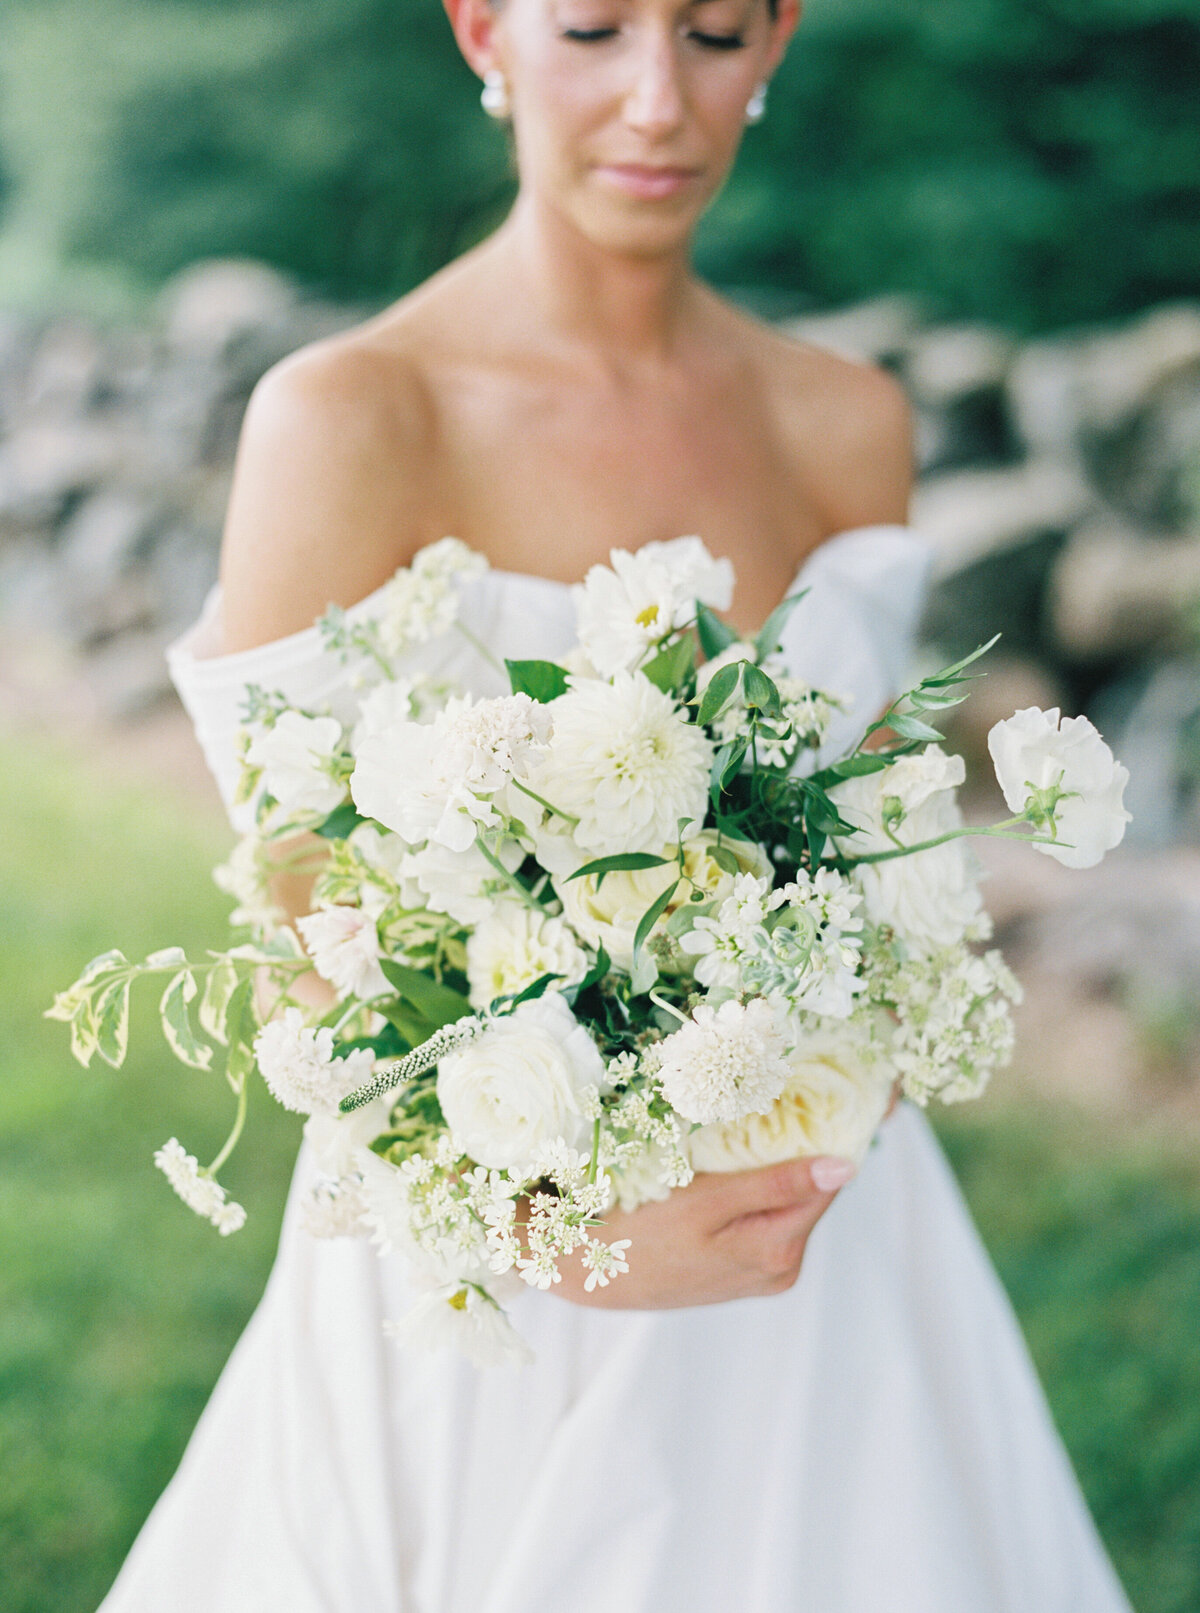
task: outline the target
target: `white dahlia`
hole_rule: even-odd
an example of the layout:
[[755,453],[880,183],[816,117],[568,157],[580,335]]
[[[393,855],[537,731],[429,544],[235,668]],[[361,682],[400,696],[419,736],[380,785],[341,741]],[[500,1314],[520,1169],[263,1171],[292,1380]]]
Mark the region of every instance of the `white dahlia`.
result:
[[594,565],[575,592],[579,644],[602,677],[636,668],[653,645],[693,618],[697,599],[718,610],[728,609],[733,591],[733,569],[730,561],[713,559],[699,537],[691,536],[664,543],[650,542],[636,551],[612,550],[609,566]]
[[557,809],[578,819],[572,835],[580,850],[594,857],[625,852],[656,852],[677,838],[681,817],[699,826],[705,816],[712,745],[672,699],[639,674],[619,673],[610,685],[592,680],[578,683],[552,704],[553,735],[532,786]]

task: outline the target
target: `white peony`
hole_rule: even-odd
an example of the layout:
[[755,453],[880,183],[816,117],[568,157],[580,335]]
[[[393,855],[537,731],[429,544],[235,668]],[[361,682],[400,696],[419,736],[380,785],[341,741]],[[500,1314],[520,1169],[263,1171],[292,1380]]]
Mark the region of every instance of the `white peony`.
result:
[[474,1042],[440,1061],[437,1083],[438,1098],[453,1137],[471,1158],[489,1167],[519,1171],[529,1166],[541,1146],[561,1138],[571,1147],[582,1147],[588,1139],[591,1125],[584,1108],[586,1091],[605,1082],[605,1065],[593,1041],[559,994],[549,994],[493,1021]]
[[[912,948],[924,954],[959,941],[979,925],[982,906],[977,863],[962,840],[952,840],[941,846],[857,868],[854,875],[863,892],[867,916],[873,924],[893,927]],[[932,745],[922,751],[903,757],[881,772],[842,781],[829,792],[840,814],[860,831],[839,841],[840,850],[851,860],[864,853],[894,850],[897,842],[912,845],[962,827],[963,820],[954,792],[966,777],[963,760]]]
[[699,1171],[732,1171],[749,1169],[794,1158],[825,1155],[861,1162],[890,1103],[894,1072],[864,1045],[847,1038],[819,1034],[807,1038],[787,1057],[788,1073],[783,1091],[766,1112],[746,1115],[736,1121],[704,1126],[690,1135],[686,1145],[693,1167]]
[[[633,944],[637,927],[648,908],[680,875],[674,843],[658,850],[667,861],[664,866],[643,870],[620,871],[555,882],[567,919],[578,934],[593,947],[602,946],[616,967],[628,971],[632,964]],[[719,843],[736,861],[741,872],[769,876],[772,868],[759,846],[720,836],[716,830],[705,830],[683,842],[683,873],[685,877],[652,933],[659,933],[678,910],[690,904],[693,892],[699,890],[707,899],[722,900],[732,891],[735,876],[714,860],[713,851]]]
[[655,644],[694,618],[697,599],[718,610],[729,609],[735,576],[730,561],[714,559],[698,537],[690,536],[665,543],[651,542],[633,553],[614,549],[610,554],[610,566],[594,565],[575,591],[579,645],[597,671],[604,677],[636,668]]
[[767,1110],[781,1094],[788,1074],[784,1040],[771,1006],[760,997],[743,1004],[730,999],[716,1009],[703,1003],[695,1009],[692,1019],[659,1044],[659,1076],[666,1099],[681,1116],[701,1124],[738,1119],[749,1113]]
[[330,764],[342,738],[342,725],[333,717],[309,717],[295,710],[286,710],[270,728],[255,724],[249,729],[253,736],[246,754],[247,763],[262,770],[262,785],[286,813],[305,812],[327,815],[345,798],[345,786],[331,776]]
[[260,1072],[276,1100],[285,1108],[302,1113],[336,1113],[339,1102],[346,1095],[372,1078],[374,1057],[368,1049],[358,1049],[339,1059],[334,1056],[333,1032],[329,1027],[309,1028],[299,1008],[289,1007],[281,1017],[264,1024],[255,1039],[254,1050]]
[[336,905],[320,909],[297,920],[297,927],[319,975],[333,986],[340,996],[352,995],[365,1001],[384,994],[390,989],[380,966],[381,949],[375,920],[357,906]]
[[472,845],[480,828],[496,827],[502,819],[491,799],[515,777],[527,777],[549,732],[549,709],[522,694],[479,700],[455,697],[430,723],[402,722],[390,729],[365,736],[350,784],[358,811],[398,833],[413,846],[429,841],[460,853]]
[[1046,712],[1031,706],[994,726],[987,739],[998,781],[1010,810],[1020,816],[1032,808],[1032,820],[1040,832],[1053,834],[1060,844],[1036,844],[1035,849],[1074,869],[1094,866],[1122,840],[1130,815],[1123,806],[1123,795],[1129,776],[1091,722],[1083,716],[1061,719],[1058,707]]
[[561,975],[552,990],[580,982],[588,970],[588,958],[561,917],[540,913],[515,900],[497,902],[467,940],[467,972],[471,1005],[483,1009],[498,997],[520,992],[545,974]]
[[553,736],[531,786],[557,809],[578,819],[573,836],[579,850],[594,857],[625,852],[653,852],[676,838],[680,818],[702,824],[706,809],[712,745],[702,731],[689,721],[674,701],[639,674],[619,673],[610,685],[595,681],[575,682],[569,692],[552,703]]
[[[412,909],[427,906],[431,911],[445,913],[464,926],[478,925],[491,913],[497,898],[509,887],[477,845],[472,844],[462,851],[454,851],[431,841],[423,848],[406,856],[400,868],[402,897],[406,906]],[[526,854],[516,841],[503,841],[495,854],[502,865],[511,872],[519,868]]]

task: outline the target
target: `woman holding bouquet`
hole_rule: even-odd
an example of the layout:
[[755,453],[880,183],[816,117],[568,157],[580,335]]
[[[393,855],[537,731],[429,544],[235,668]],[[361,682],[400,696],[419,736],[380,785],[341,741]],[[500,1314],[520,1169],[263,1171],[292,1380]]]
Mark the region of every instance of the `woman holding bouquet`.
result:
[[[525,1613],[552,1605],[578,1613],[1120,1613],[1126,1606],[1077,1491],[1010,1313],[922,1116],[902,1105],[861,1166],[835,1153],[700,1175],[668,1197],[609,1215],[607,1236],[632,1240],[628,1275],[590,1292],[571,1263],[552,1293],[527,1292],[513,1306],[538,1359],[515,1374],[398,1351],[379,1324],[407,1304],[403,1263],[347,1239],[313,1242],[291,1203],[272,1281],[183,1459],[104,1607],[111,1613]],[[695,225],[727,174],[799,18],[793,0],[446,0],[461,51],[484,82],[484,109],[511,122],[521,188],[511,215],[491,238],[380,316],[280,363],[255,389],[240,445],[217,596],[172,657],[173,670],[227,798],[236,777],[235,712],[248,682],[312,703],[336,696],[345,674],[311,627],[330,602],[353,609],[428,544],[454,532],[493,565],[464,592],[463,618],[480,649],[432,641],[413,661],[494,693],[493,659],[560,655],[571,642],[571,585],[610,552],[699,531],[713,554],[737,561],[733,620],[749,634],[796,585],[807,589],[781,645],[795,675],[854,695],[838,739],[852,739],[899,689],[927,571],[927,548],[906,524],[913,454],[906,402],[886,374],[779,337],[696,280],[688,256]],[[279,890],[295,917],[309,911],[306,889]]]

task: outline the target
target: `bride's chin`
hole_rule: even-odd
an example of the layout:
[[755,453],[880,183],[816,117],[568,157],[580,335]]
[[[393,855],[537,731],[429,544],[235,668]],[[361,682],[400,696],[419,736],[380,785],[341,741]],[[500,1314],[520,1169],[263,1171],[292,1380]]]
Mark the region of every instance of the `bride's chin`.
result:
[[703,209],[694,205],[683,207],[637,201],[623,202],[589,195],[583,203],[572,209],[575,225],[594,246],[619,256],[650,257],[670,255],[688,247]]

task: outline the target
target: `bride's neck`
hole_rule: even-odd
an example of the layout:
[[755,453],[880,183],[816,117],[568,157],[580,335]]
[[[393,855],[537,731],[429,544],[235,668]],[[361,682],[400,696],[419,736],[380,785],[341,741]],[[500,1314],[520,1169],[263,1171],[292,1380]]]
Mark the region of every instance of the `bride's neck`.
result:
[[687,317],[694,307],[697,288],[686,249],[653,257],[621,255],[587,240],[570,222],[531,196],[520,196],[496,242],[510,260],[510,278],[515,277],[541,322],[569,340],[584,342],[609,360],[636,362],[668,359],[676,349]]

